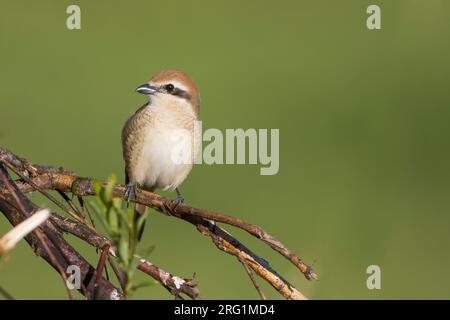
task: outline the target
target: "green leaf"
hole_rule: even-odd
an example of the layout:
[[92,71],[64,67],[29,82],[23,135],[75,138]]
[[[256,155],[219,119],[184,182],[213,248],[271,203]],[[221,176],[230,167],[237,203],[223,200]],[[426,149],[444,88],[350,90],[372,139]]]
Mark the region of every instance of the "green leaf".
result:
[[[116,181],[115,175],[111,175],[108,180],[104,185],[99,181],[93,181],[93,187],[96,193],[96,198],[92,201],[88,202],[103,228],[107,231],[112,244],[117,250],[117,259],[115,260],[119,269],[126,275],[127,281],[125,292],[132,291],[145,286],[153,285],[155,281],[145,281],[136,285],[133,282],[133,275],[140,260],[135,256],[138,248],[137,231],[142,227],[144,222],[148,215],[148,211],[144,214],[135,219],[134,215],[135,207],[135,203],[125,206],[125,202],[122,198],[113,198],[113,192]],[[150,247],[143,251],[146,258],[153,251],[154,247]]]
[[112,174],[109,178],[106,186],[104,189],[104,199],[106,203],[111,203],[112,199],[112,193],[114,186],[116,182],[116,178],[114,174]]
[[92,183],[97,197],[99,197],[101,189],[102,189],[101,184],[101,182],[97,180],[93,180],[93,182]]
[[108,223],[112,231],[112,232],[116,233],[119,232],[119,224],[117,211],[113,209],[114,210],[109,209],[107,213],[108,213]]
[[73,195],[77,194],[78,184],[79,186],[80,179],[75,179],[72,184],[71,187],[71,192]]
[[119,240],[119,248],[118,246],[119,252],[119,256],[121,260],[125,266],[128,266],[129,262],[129,246],[127,237],[122,236]]
[[140,215],[139,216],[137,220],[137,224],[136,229],[138,230],[142,229],[141,228],[148,216],[148,210],[146,210],[146,212],[144,214]]
[[127,220],[131,225],[134,221],[134,216],[135,208],[136,204],[135,203],[131,203],[131,206],[130,204],[127,210]]
[[88,203],[97,219],[100,223],[102,227],[105,231],[111,238],[112,234],[112,231],[108,224],[106,220],[105,211],[106,210],[102,204],[99,204],[99,202],[94,200],[90,200],[86,202]]
[[113,198],[112,201],[113,207],[116,209],[121,210],[122,208],[122,199],[120,198]]

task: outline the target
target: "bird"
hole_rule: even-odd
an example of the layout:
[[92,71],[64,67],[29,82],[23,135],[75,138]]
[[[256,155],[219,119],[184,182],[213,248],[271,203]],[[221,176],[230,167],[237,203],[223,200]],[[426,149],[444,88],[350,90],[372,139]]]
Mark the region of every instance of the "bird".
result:
[[[172,202],[175,207],[182,204],[184,200],[179,188],[192,169],[197,152],[195,145],[194,128],[195,122],[199,120],[200,102],[200,95],[199,90],[192,78],[184,72],[175,70],[166,70],[158,73],[147,82],[137,88],[136,92],[147,96],[148,101],[128,118],[123,127],[121,136],[122,140],[123,157],[125,164],[125,179],[126,185],[125,198],[128,202],[136,196],[137,187],[152,192],[156,189],[176,191],[177,196]],[[146,206],[136,203],[135,210],[135,219],[146,212]],[[178,133],[183,133],[188,136],[177,139]],[[143,225],[139,231],[138,240],[142,237]],[[177,156],[190,161],[179,161]]]

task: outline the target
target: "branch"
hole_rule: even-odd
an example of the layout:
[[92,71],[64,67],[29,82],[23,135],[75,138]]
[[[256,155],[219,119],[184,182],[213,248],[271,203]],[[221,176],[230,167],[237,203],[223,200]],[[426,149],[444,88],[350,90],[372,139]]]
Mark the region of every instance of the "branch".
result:
[[49,218],[50,212],[46,208],[35,213],[30,217],[20,223],[7,233],[4,236],[0,237],[0,257],[5,254],[9,251],[14,248],[15,245],[29,233],[36,228],[46,220]]
[[261,264],[261,259],[251,252],[249,254],[245,251],[213,232],[208,228],[199,224],[198,228],[200,232],[211,237],[217,248],[229,254],[236,256],[241,262],[245,263],[270,284],[285,298],[291,300],[306,300],[307,298],[294,287],[271,268],[267,262]]
[[[288,282],[272,269],[267,261],[259,257],[224,229],[218,226],[215,222],[227,224],[241,229],[261,240],[287,259],[302,272],[308,280],[317,279],[317,275],[302,260],[275,238],[258,226],[250,224],[240,219],[206,210],[195,208],[185,205],[174,207],[169,199],[148,191],[138,190],[136,197],[133,201],[153,208],[157,211],[167,213],[172,216],[186,221],[192,224],[203,234],[211,237],[217,248],[235,256],[246,266],[250,268],[269,283],[281,294],[288,299],[306,299],[303,295]],[[92,179],[76,176],[72,172],[61,169],[31,164],[27,161],[13,154],[8,150],[0,148],[0,161],[6,162],[21,174],[22,180],[17,183],[20,190],[25,193],[37,190],[56,190],[60,192],[70,192],[79,197],[95,195]],[[125,186],[117,184],[113,190],[113,197],[123,197],[125,190]],[[100,241],[100,239],[90,239],[94,241]],[[73,221],[74,225],[80,222]]]
[[[149,262],[141,259],[141,261],[136,268],[149,275],[164,286],[171,294],[177,296],[181,293],[185,294],[195,300],[199,295],[199,291],[191,279],[187,279],[176,276],[169,273]],[[52,215],[50,219],[63,231],[71,234],[83,240],[93,246],[100,249],[109,244],[109,240],[95,231],[68,218],[64,218],[58,215]],[[115,256],[116,254],[114,248],[110,248],[109,250],[110,255]]]
[[260,297],[262,300],[266,300],[267,299],[260,286],[246,260],[244,256],[239,255],[238,258],[238,259],[242,264],[253,284]]
[[[79,291],[89,299],[123,299],[122,295],[110,282],[103,278],[99,282],[99,287],[98,294],[94,295],[93,279],[95,278],[95,269],[71,246],[66,242],[61,233],[51,221],[47,220],[39,227],[25,237],[26,240],[33,249],[37,255],[41,257],[49,263],[54,269],[60,273],[65,281],[65,271],[70,265],[75,265],[80,268],[82,288]],[[9,175],[4,167],[0,162],[0,186],[2,198],[0,202],[0,209],[13,226],[16,226],[40,209],[26,198]]]
[[1,295],[7,300],[15,300],[13,296],[10,293],[0,286],[0,295]]
[[181,298],[179,294],[183,293],[194,299],[198,298],[199,292],[197,288],[196,289],[196,284],[193,283],[193,279],[186,279],[175,276],[169,273],[147,261],[141,259],[141,263],[136,267],[141,271],[149,275],[159,282],[173,295],[177,298]]

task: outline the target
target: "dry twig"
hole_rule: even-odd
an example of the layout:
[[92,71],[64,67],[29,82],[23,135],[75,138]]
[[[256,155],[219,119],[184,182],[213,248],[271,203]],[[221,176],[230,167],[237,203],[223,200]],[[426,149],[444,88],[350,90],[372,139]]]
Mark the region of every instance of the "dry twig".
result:
[[[261,240],[287,259],[302,272],[308,280],[317,279],[317,274],[296,255],[275,238],[258,226],[250,224],[240,219],[206,210],[195,208],[185,205],[174,207],[169,199],[148,191],[138,190],[136,197],[133,201],[153,208],[158,211],[167,213],[174,217],[184,220],[194,225],[201,233],[210,237],[219,249],[235,256],[241,261],[261,297],[264,297],[251,271],[252,270],[269,283],[282,295],[288,299],[307,299],[302,294],[270,267],[269,263],[255,254],[225,230],[219,226],[215,222],[227,224],[245,231]],[[80,177],[65,169],[35,165],[13,154],[8,150],[0,148],[0,162],[7,162],[9,167],[21,177],[21,181],[17,181],[17,188],[23,193],[34,191],[56,190],[60,193],[70,192],[79,199],[85,196],[91,196],[95,194],[92,179]],[[55,215],[51,219],[60,229],[75,235],[98,248],[102,248],[107,239],[96,233],[93,227],[80,223],[79,218],[75,221]],[[173,285],[177,288],[175,283],[167,285],[155,276],[158,269],[152,269],[152,264],[142,262],[138,268],[162,283],[169,291],[173,292]],[[117,184],[113,189],[112,197],[123,197],[125,190],[125,186]],[[8,196],[9,190],[0,190]],[[73,214],[74,208],[70,208]],[[192,296],[186,292],[187,296]],[[149,272],[148,265],[151,269]]]
[[149,262],[141,259],[141,263],[136,267],[141,271],[149,275],[159,282],[173,295],[177,298],[183,299],[182,298],[179,293],[183,293],[190,297],[190,298],[195,299],[199,296],[199,291],[196,287],[196,285],[193,281],[193,279],[186,279],[175,276],[169,273]]

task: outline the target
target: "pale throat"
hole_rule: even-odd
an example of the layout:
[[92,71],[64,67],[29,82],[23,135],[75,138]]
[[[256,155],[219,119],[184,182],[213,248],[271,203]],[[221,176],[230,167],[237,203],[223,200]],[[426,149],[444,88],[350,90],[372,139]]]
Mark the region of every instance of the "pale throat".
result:
[[167,94],[157,94],[149,96],[149,100],[148,105],[152,110],[159,112],[166,113],[176,113],[182,117],[191,117],[195,119],[197,118],[192,105],[191,102],[183,98]]

